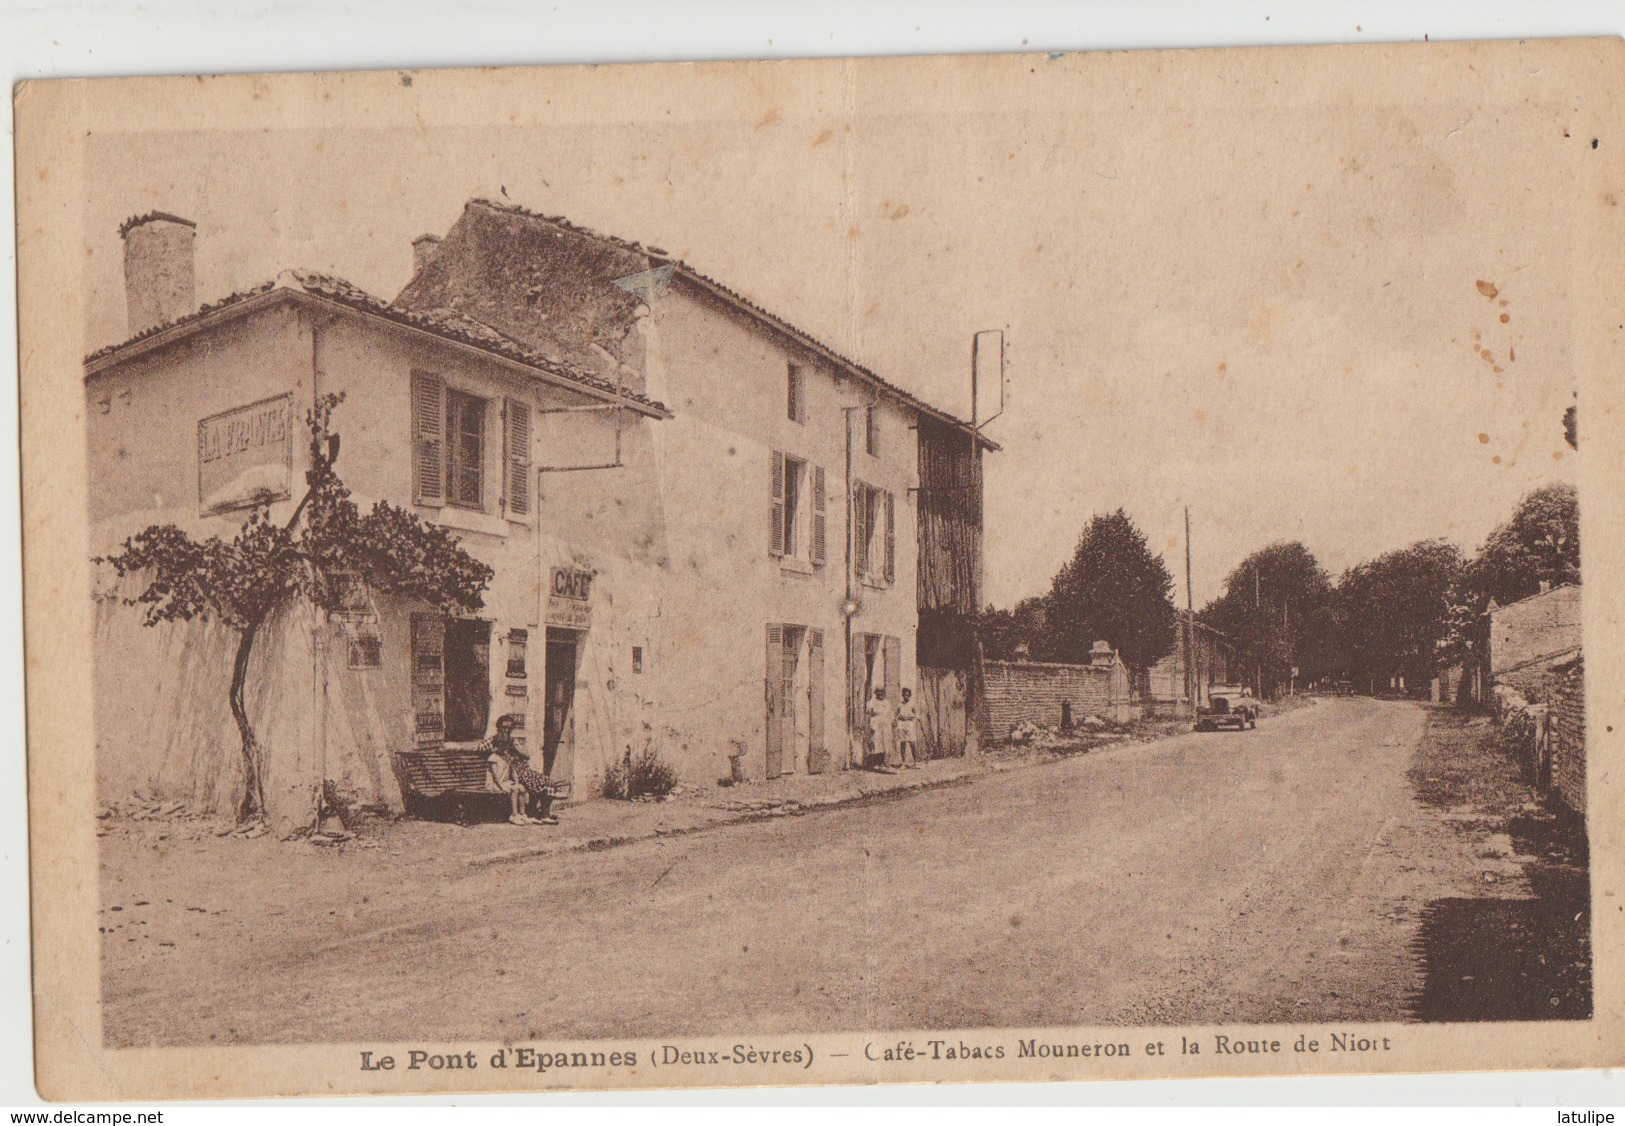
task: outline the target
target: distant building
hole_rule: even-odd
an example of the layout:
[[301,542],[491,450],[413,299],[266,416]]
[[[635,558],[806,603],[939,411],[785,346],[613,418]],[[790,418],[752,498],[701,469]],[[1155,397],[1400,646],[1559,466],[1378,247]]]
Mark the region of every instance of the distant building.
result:
[[1147,710],[1154,714],[1194,714],[1190,697],[1191,685],[1195,686],[1197,706],[1208,706],[1208,691],[1214,684],[1230,684],[1234,659],[1231,643],[1225,634],[1199,621],[1194,622],[1193,668],[1194,676],[1188,681],[1186,674],[1187,635],[1186,631],[1188,616],[1182,612],[1176,625],[1174,649],[1142,673],[1139,679],[1138,693]]
[[1496,683],[1516,683],[1522,671],[1578,652],[1582,647],[1581,622],[1581,586],[1565,584],[1500,607],[1492,601],[1486,612],[1488,619],[1488,654],[1489,674]]

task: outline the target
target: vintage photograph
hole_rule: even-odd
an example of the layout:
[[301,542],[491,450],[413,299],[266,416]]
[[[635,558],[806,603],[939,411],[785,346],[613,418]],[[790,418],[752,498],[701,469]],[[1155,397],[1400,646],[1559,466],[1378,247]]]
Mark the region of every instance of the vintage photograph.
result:
[[1581,539],[1599,324],[1579,282],[1610,243],[1586,237],[1620,135],[1600,132],[1609,44],[1470,45],[47,83],[19,102],[20,184],[47,137],[73,140],[49,215],[67,261],[55,332],[77,365],[23,373],[72,403],[79,491],[50,502],[78,545],[55,592],[87,626],[74,747],[32,748],[31,769],[82,783],[75,832],[92,832],[82,925],[95,1052],[326,1046],[354,1088],[566,1086],[951,1078],[950,1060],[1072,1078],[1177,1068],[1421,1070],[1418,1028],[1520,1021],[1489,1061],[1540,1066],[1518,1041],[1598,1045],[1587,687]]

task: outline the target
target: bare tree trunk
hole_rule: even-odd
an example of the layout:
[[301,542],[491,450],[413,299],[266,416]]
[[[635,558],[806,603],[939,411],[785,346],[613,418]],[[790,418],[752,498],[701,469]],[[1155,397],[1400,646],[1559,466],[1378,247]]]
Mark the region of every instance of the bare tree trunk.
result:
[[257,633],[264,620],[264,615],[253,617],[243,628],[235,658],[229,698],[231,711],[240,733],[242,755],[245,774],[244,793],[238,809],[237,819],[240,824],[264,813],[264,793],[258,759],[257,741],[246,712],[243,696],[249,661]]

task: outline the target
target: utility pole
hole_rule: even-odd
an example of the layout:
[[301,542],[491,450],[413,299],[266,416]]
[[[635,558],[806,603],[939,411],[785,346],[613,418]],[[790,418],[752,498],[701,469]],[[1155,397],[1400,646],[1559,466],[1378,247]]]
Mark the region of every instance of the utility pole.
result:
[[1187,608],[1185,636],[1185,677],[1186,697],[1190,702],[1193,716],[1198,708],[1199,683],[1194,664],[1195,648],[1193,594],[1193,585],[1191,567],[1191,535],[1190,512],[1188,504],[1185,508],[1185,554],[1187,589]]

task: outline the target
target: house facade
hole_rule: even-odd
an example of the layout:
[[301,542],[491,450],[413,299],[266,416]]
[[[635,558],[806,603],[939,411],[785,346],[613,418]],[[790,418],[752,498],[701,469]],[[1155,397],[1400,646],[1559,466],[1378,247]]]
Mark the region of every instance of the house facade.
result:
[[[1206,707],[1210,704],[1209,691],[1214,684],[1232,684],[1234,659],[1231,643],[1225,634],[1195,619],[1188,611],[1181,611],[1173,649],[1144,672],[1138,687],[1138,694],[1147,711],[1154,715],[1195,715],[1190,695],[1193,686],[1196,692],[1196,707]],[[1187,652],[1192,656],[1192,674],[1188,679],[1186,670]]]
[[[193,227],[175,216],[144,216],[124,228],[132,339],[86,360],[93,531],[98,556],[152,522],[176,522],[195,535],[233,535],[257,497],[271,499],[270,518],[286,518],[303,487],[302,416],[319,395],[341,391],[339,473],[362,506],[385,499],[451,531],[496,574],[479,615],[455,619],[359,590],[353,610],[329,617],[291,608],[256,649],[247,702],[266,754],[267,805],[296,821],[324,777],[364,802],[400,809],[395,752],[479,742],[499,714],[514,714],[533,757],[583,792],[611,765],[651,748],[692,784],[844,768],[860,760],[863,705],[874,687],[916,684],[922,422],[975,468],[975,552],[949,569],[979,579],[981,438],[664,253],[504,205],[473,201],[445,237],[417,240],[412,279],[393,302],[371,297],[336,279],[297,273],[194,312],[190,284]],[[193,798],[224,809],[240,779],[226,697],[231,631],[198,623],[147,629],[104,574],[98,615],[97,736],[105,790]],[[946,594],[975,606],[973,589]]]

